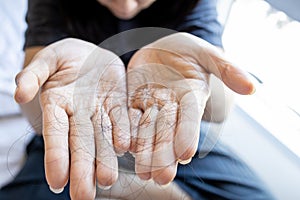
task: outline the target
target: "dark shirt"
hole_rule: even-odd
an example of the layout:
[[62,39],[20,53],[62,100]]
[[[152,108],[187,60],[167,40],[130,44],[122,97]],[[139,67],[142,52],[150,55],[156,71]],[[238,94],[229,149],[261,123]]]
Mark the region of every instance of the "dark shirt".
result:
[[[223,29],[219,22],[217,21],[216,0],[180,0],[176,1],[172,0],[158,0],[152,4],[149,8],[143,10],[136,16],[132,19],[128,20],[122,20],[115,17],[110,11],[95,0],[28,0],[28,10],[26,18],[28,26],[26,33],[26,38],[24,47],[37,46],[44,46],[64,38],[71,37],[80,39],[91,42],[97,45],[112,36],[126,30],[144,27],[160,27],[193,34],[217,46],[222,46],[222,42],[221,38]],[[149,39],[145,38],[143,45],[151,42],[165,35],[158,35]],[[102,46],[113,51],[115,50],[105,46]]]

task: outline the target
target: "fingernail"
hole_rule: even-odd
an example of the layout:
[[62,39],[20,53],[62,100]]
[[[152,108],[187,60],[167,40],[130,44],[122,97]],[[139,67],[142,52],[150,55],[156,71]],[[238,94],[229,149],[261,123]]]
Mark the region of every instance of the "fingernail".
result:
[[124,156],[124,153],[118,153],[116,154],[119,158],[120,157]]
[[171,182],[164,184],[157,183],[160,187],[164,189],[170,186]]
[[256,87],[254,86],[250,94],[251,95],[255,93],[256,91]]
[[132,155],[133,159],[134,158],[136,157],[135,153],[131,151],[128,152]]
[[146,184],[148,184],[154,181],[151,179],[144,180],[140,178],[140,180]]
[[59,193],[63,192],[64,188],[61,188],[55,189],[50,186],[49,187],[49,188],[52,192],[56,194],[61,194]]
[[108,190],[113,186],[111,185],[107,186],[103,186],[98,183],[97,184],[98,188],[102,189],[103,190]]
[[17,96],[16,96],[18,88],[19,90],[18,86],[15,90],[14,95],[14,99],[18,102],[19,99],[17,99]]
[[192,158],[185,160],[181,160],[178,162],[182,165],[185,165],[191,162]]

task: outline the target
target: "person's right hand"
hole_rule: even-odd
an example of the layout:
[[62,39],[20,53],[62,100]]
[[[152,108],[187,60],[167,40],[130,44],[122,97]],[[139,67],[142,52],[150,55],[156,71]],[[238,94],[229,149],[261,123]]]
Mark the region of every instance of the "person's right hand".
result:
[[129,121],[127,111],[127,97],[125,71],[122,61],[114,54],[90,43],[75,39],[66,39],[55,43],[43,49],[35,56],[30,64],[16,76],[17,86],[15,98],[18,103],[26,103],[32,100],[40,90],[40,102],[43,113],[43,136],[45,144],[45,169],[47,182],[52,190],[60,193],[70,179],[70,194],[72,199],[94,199],[96,178],[99,186],[110,187],[118,178],[118,169],[116,153],[123,153],[128,150],[130,143]]

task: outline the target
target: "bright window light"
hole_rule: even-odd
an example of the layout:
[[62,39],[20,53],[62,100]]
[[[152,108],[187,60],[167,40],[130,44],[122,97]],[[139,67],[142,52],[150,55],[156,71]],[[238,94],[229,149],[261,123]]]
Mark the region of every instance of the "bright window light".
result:
[[237,101],[238,105],[293,152],[300,157],[300,53],[300,23],[290,18],[284,13],[273,8],[266,2],[261,0],[236,0],[232,7],[225,29],[223,38],[224,48],[228,57],[232,60],[240,67],[246,70],[257,77],[262,83],[257,82],[257,91],[252,97],[238,96]]

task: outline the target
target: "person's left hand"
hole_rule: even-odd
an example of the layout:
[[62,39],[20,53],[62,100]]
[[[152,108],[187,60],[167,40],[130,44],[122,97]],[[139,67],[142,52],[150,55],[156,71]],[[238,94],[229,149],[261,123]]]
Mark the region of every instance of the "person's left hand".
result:
[[250,94],[254,91],[254,87],[243,71],[235,67],[223,58],[217,48],[201,39],[186,33],[176,33],[156,41],[137,51],[130,61],[128,67],[127,78],[129,113],[131,125],[131,145],[130,150],[135,156],[135,164],[136,172],[141,179],[146,180],[153,178],[159,184],[167,184],[175,178],[178,161],[183,164],[189,162],[196,152],[200,133],[200,123],[206,103],[210,93],[208,86],[208,74],[213,73],[220,79],[230,88],[236,92],[242,94]]

